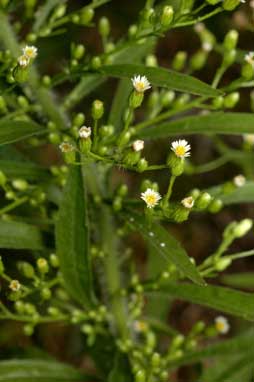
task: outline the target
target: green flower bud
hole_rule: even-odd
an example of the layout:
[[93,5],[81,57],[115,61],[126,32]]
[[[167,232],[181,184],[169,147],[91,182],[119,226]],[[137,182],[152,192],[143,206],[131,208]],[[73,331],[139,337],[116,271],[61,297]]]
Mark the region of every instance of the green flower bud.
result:
[[161,362],[161,357],[159,353],[155,353],[152,355],[151,362],[153,367],[157,367],[160,366]]
[[118,186],[117,191],[116,191],[118,195],[122,197],[126,196],[128,192],[128,188],[127,184],[122,184]]
[[207,208],[210,203],[212,198],[210,194],[206,192],[203,192],[197,199],[195,202],[195,206],[198,210],[202,210]]
[[57,7],[56,8],[52,16],[54,18],[60,18],[64,16],[66,12],[66,5],[64,4],[62,4]]
[[193,189],[190,193],[190,197],[191,195],[194,200],[195,200],[199,197],[200,193],[201,193],[199,189],[195,188],[197,189]]
[[27,67],[23,67],[19,65],[15,67],[12,73],[14,80],[19,83],[23,83],[27,81],[28,76],[29,72]]
[[133,166],[139,162],[141,156],[141,152],[129,151],[124,155],[123,160],[123,162],[128,166]]
[[218,271],[222,271],[229,267],[230,266],[232,262],[231,258],[227,257],[223,257],[217,260],[216,261],[214,265],[215,265],[215,269]]
[[78,113],[78,115],[77,113],[73,119],[72,124],[75,126],[80,127],[84,124],[85,120],[85,115],[82,113]]
[[223,42],[223,46],[225,49],[230,51],[231,50],[236,48],[238,40],[239,35],[237,31],[235,30],[230,30],[226,35]]
[[138,370],[135,375],[135,382],[146,382],[146,375],[144,370]]
[[222,108],[224,102],[224,98],[223,96],[219,96],[214,98],[213,99],[212,104],[214,108],[218,109]]
[[120,136],[117,142],[118,146],[121,147],[126,145],[129,141],[131,137],[131,135],[129,131],[127,131],[127,132],[120,134]]
[[56,132],[51,132],[48,136],[49,141],[50,143],[58,145],[61,141],[61,137],[60,134],[59,134]]
[[147,56],[146,59],[146,66],[151,67],[157,67],[158,64],[156,56],[152,54],[151,54]]
[[71,144],[68,142],[62,142],[60,146],[59,146],[64,156],[65,162],[69,164],[70,164],[74,163],[76,158],[76,154],[75,147]]
[[184,171],[184,160],[181,158],[177,157],[174,153],[170,153],[167,159],[167,165],[170,167],[172,175],[175,176],[181,176]]
[[36,307],[33,304],[29,303],[25,303],[24,305],[24,309],[27,314],[32,316],[33,315],[37,313]]
[[162,95],[161,99],[161,103],[164,108],[168,108],[171,104],[173,101],[175,97],[175,92],[173,91],[167,91]]
[[24,324],[23,331],[26,336],[30,336],[33,335],[34,331],[34,326],[30,324],[26,324],[25,326]]
[[144,96],[144,93],[142,92],[133,91],[130,96],[129,102],[129,106],[134,109],[139,107],[140,106],[141,106]]
[[148,103],[148,107],[151,109],[153,109],[157,104],[159,100],[159,93],[156,91],[152,91],[150,95],[149,94]]
[[19,191],[23,191],[27,190],[27,189],[29,185],[25,179],[16,179],[12,181],[12,184],[15,189]]
[[77,60],[79,60],[84,56],[85,52],[85,46],[81,44],[79,44],[74,48],[73,53],[73,58]]
[[29,107],[29,103],[26,97],[22,96],[18,96],[17,101],[19,105],[20,106],[22,107],[20,108],[27,109]]
[[106,37],[110,34],[110,25],[109,21],[107,17],[102,17],[99,21],[99,34],[100,32],[101,36]]
[[34,268],[30,263],[26,262],[18,262],[18,268],[21,273],[26,277],[29,278],[33,278],[35,274]]
[[94,12],[93,8],[89,7],[87,7],[83,9],[80,14],[80,22],[82,25],[86,25],[90,23],[92,20],[94,16]]
[[114,198],[113,203],[113,208],[115,212],[117,212],[121,210],[122,208],[122,198],[119,196],[118,196]]
[[61,313],[59,309],[55,307],[51,306],[49,307],[48,307],[47,311],[50,316],[56,317],[60,315]]
[[214,5],[222,1],[220,0],[206,0],[206,2],[212,5]]
[[244,219],[238,223],[234,228],[233,233],[236,238],[240,238],[246,234],[251,229],[253,225],[253,221],[250,219]]
[[19,300],[17,301],[15,301],[14,306],[15,310],[20,314],[24,314],[25,310],[25,306],[23,302],[24,301]]
[[245,62],[242,67],[241,72],[242,78],[243,76],[246,80],[250,80],[253,79],[254,75],[254,66],[250,63],[249,62]]
[[164,6],[163,10],[162,11],[160,22],[163,28],[167,28],[172,23],[174,15],[174,10],[172,6]]
[[44,258],[39,258],[36,263],[38,269],[40,273],[44,274],[48,272],[49,270],[49,268],[47,260]]
[[91,61],[91,65],[92,69],[97,70],[100,68],[102,64],[101,61],[100,57],[96,56],[94,56]]
[[195,335],[199,334],[203,332],[205,328],[205,323],[202,321],[198,321],[193,327],[191,333]]
[[236,50],[232,49],[234,50],[226,51],[224,55],[223,60],[222,66],[225,67],[227,67],[231,65],[235,62],[236,54]]
[[205,65],[207,60],[207,52],[203,50],[200,50],[194,54],[191,58],[190,63],[191,68],[194,70],[198,70],[202,69]]
[[136,36],[138,29],[137,25],[134,24],[130,26],[128,32],[129,39],[130,38],[132,38]]
[[97,120],[101,119],[104,113],[104,107],[103,102],[99,100],[95,100],[92,105],[92,111],[91,111],[93,119],[96,120]]
[[228,94],[224,99],[224,106],[227,108],[231,108],[235,107],[235,106],[238,102],[240,98],[239,92],[235,92]]
[[190,212],[190,209],[186,208],[185,207],[181,205],[177,205],[173,210],[172,212],[171,210],[172,218],[173,218],[175,222],[179,223],[183,222],[187,220]]
[[72,16],[71,14],[70,20],[75,24],[80,24],[78,23],[82,24],[81,17],[77,14],[73,14]]
[[40,294],[42,299],[45,300],[49,300],[51,298],[52,294],[50,289],[48,288],[44,288],[42,289]]
[[7,180],[7,179],[4,173],[0,170],[0,186],[4,186],[6,184]]
[[137,165],[137,169],[139,172],[143,172],[147,169],[148,165],[148,163],[146,159],[145,158],[141,158],[138,162]]
[[168,372],[166,371],[162,371],[159,376],[162,382],[163,380],[163,382],[166,381],[164,382],[168,381]]
[[58,268],[59,266],[59,259],[57,255],[53,253],[51,253],[49,258],[50,264],[53,268]]
[[213,199],[209,205],[210,206],[208,208],[209,212],[213,213],[217,213],[221,210],[223,206],[223,202],[219,199]]
[[6,104],[6,102],[3,96],[0,96],[0,110],[2,113],[6,113],[8,110]]
[[5,269],[4,266],[1,255],[0,258],[0,276],[3,274]]
[[190,95],[188,94],[184,94],[180,96],[176,99],[174,103],[174,107],[175,109],[180,108],[186,104],[189,100],[190,99]]
[[114,126],[112,125],[105,125],[101,126],[101,127],[99,131],[99,135],[104,138],[112,136],[114,133]]
[[173,349],[177,349],[181,347],[184,343],[185,341],[185,337],[181,334],[177,335],[172,339],[172,341],[170,347],[171,351]]
[[223,4],[222,5],[225,10],[229,11],[233,10],[240,4],[240,0],[223,0]]
[[51,84],[51,80],[50,76],[46,75],[45,74],[42,78],[42,83],[45,87],[49,87]]
[[179,71],[183,70],[186,63],[187,57],[187,53],[184,51],[178,51],[175,56],[172,62],[172,68],[177,71]]

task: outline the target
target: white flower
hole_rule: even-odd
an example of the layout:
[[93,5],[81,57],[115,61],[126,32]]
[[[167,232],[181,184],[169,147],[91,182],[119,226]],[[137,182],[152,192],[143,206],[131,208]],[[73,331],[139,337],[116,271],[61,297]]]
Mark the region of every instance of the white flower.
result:
[[185,208],[190,209],[194,206],[194,200],[192,196],[191,196],[184,198],[181,202],[181,203]]
[[219,316],[215,318],[215,326],[217,331],[222,334],[227,334],[229,332],[230,328],[230,326],[228,320],[223,316]]
[[254,134],[244,134],[243,137],[244,141],[249,144],[252,145],[254,145]]
[[157,192],[150,188],[148,188],[145,192],[141,193],[141,199],[144,200],[148,208],[154,208],[158,203],[161,198],[161,195]]
[[254,65],[254,52],[249,52],[249,53],[245,55],[244,60],[248,63],[252,65]]
[[142,151],[144,147],[144,141],[142,140],[137,140],[133,142],[132,146],[134,151],[137,152]]
[[138,320],[134,321],[133,326],[134,326],[134,330],[137,332],[143,332],[147,330],[148,328],[148,326],[146,322],[142,321],[136,321]]
[[23,55],[27,57],[30,61],[30,59],[34,59],[37,55],[37,48],[34,46],[25,46],[23,49]]
[[91,135],[91,127],[82,126],[79,130],[79,136],[80,138],[85,139],[89,138]]
[[209,52],[213,49],[213,45],[212,44],[208,42],[204,42],[202,45],[202,47],[205,52]]
[[236,187],[240,187],[244,186],[245,182],[246,184],[246,178],[242,175],[240,174],[238,175],[233,178],[233,182]]
[[67,142],[62,142],[59,146],[60,150],[65,153],[67,153],[75,150],[74,146],[71,143]]
[[14,292],[18,292],[20,290],[21,286],[20,282],[17,280],[12,280],[9,285],[9,288]]
[[23,55],[19,57],[18,58],[18,62],[21,67],[27,67],[29,64],[29,58],[27,56]]
[[174,151],[174,152],[177,157],[184,158],[190,156],[190,151],[191,147],[186,140],[177,140],[179,141],[174,141],[171,146],[171,150]]
[[139,76],[134,76],[131,80],[135,89],[137,92],[142,93],[151,88],[151,86],[146,76],[142,76],[138,75]]

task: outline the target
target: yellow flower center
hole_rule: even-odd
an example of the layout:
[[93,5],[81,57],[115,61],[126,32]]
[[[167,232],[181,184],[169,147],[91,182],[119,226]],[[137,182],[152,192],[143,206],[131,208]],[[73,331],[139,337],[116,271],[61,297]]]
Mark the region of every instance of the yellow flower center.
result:
[[222,322],[216,322],[216,327],[217,331],[223,331],[225,327],[225,324]]
[[177,148],[176,146],[175,152],[177,156],[181,157],[185,155],[186,151],[185,147],[183,146],[178,146]]
[[146,197],[146,201],[148,205],[152,205],[156,204],[156,202],[157,200],[155,195],[151,194],[152,195],[147,195]]
[[137,81],[136,86],[137,91],[142,92],[143,91],[145,87],[143,82],[138,82]]
[[26,49],[26,53],[25,51],[26,56],[30,57],[31,59],[34,55],[34,50],[32,49]]

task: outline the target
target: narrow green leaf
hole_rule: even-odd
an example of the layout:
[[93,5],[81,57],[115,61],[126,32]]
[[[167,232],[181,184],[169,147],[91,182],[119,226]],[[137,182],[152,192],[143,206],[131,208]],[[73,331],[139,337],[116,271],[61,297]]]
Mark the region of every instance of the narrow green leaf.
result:
[[3,119],[5,120],[0,121],[0,145],[8,144],[14,142],[22,140],[30,137],[44,132],[46,130],[42,128],[42,127],[31,121],[19,121],[9,120]]
[[237,376],[247,369],[248,371],[250,367],[253,367],[253,353],[251,357],[244,356],[246,357],[242,357],[233,364],[230,365],[223,370],[213,381],[215,382],[219,382],[232,381],[235,376]]
[[206,306],[216,310],[238,316],[250,321],[254,321],[254,294],[242,292],[237,290],[231,289],[224,287],[209,285],[200,287],[199,285],[183,283],[175,284],[177,283],[169,283],[162,286],[160,291],[153,293],[167,293],[171,297],[178,299],[185,300],[195,304]]
[[200,133],[205,134],[235,134],[254,133],[254,114],[248,113],[230,113],[216,112],[206,115],[190,116],[171,122],[164,122],[156,126],[146,128],[139,133],[140,137],[153,139],[171,136],[171,135],[194,134]]
[[244,203],[253,203],[254,201],[254,181],[249,181],[241,187],[235,188],[232,192],[224,193],[223,190],[223,186],[217,186],[207,190],[211,195],[216,196],[216,197],[221,199],[225,205]]
[[77,370],[76,370],[70,366],[53,361],[45,360],[38,360],[33,359],[29,360],[16,360],[0,361],[0,382],[65,382],[63,381],[70,382],[79,381],[83,382],[87,381],[91,382],[96,380],[91,377],[86,376]]
[[164,259],[173,263],[183,274],[194,282],[203,286],[204,282],[198,271],[195,266],[190,260],[190,259],[185,251],[176,239],[165,229],[157,223],[152,223],[149,227],[143,216],[137,214],[132,212],[126,215],[127,224],[138,232],[141,233],[144,238],[149,244],[153,248],[156,250],[157,254],[163,256]]
[[40,231],[37,227],[21,222],[10,221],[6,221],[0,220],[0,248],[17,249],[25,249],[38,250],[43,248],[42,237]]
[[115,128],[115,130],[119,130],[121,125],[123,114],[124,116],[124,111],[127,106],[130,93],[131,93],[132,86],[129,80],[125,79],[122,79],[119,83],[113,101],[109,117],[109,124],[113,125]]
[[240,273],[226,274],[222,276],[221,281],[225,284],[232,287],[239,288],[250,289],[254,289],[254,272],[244,272]]
[[1,160],[0,158],[0,170],[4,172],[5,175],[9,178],[23,178],[29,180],[37,180],[39,179],[41,181],[49,178],[49,172],[44,168],[35,164],[32,162],[25,161],[9,160]]
[[125,64],[121,65],[113,65],[105,66],[100,69],[100,72],[105,75],[120,78],[131,78],[136,75],[144,75],[148,78],[149,82],[153,85],[159,86],[175,90],[189,93],[199,95],[210,96],[212,97],[217,96],[221,93],[207,84],[195,78],[181,73],[175,72],[165,68],[149,67],[142,65]]
[[93,298],[92,277],[90,260],[88,251],[89,243],[89,225],[87,213],[87,198],[85,186],[81,174],[80,168],[74,166],[70,168],[68,177],[60,207],[56,224],[56,246],[60,261],[60,268],[65,281],[65,285],[71,296],[77,300],[80,304],[92,306]]
[[117,353],[115,357],[114,365],[108,377],[107,382],[118,382],[122,381],[127,382],[132,382],[133,379],[130,373],[130,366],[127,358],[123,355],[119,353]]

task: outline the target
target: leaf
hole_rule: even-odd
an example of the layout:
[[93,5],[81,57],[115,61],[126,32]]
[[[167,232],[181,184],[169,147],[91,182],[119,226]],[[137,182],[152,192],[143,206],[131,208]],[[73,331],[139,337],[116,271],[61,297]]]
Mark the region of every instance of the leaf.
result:
[[29,180],[39,180],[41,181],[46,179],[49,178],[49,173],[46,169],[31,162],[26,161],[8,160],[1,160],[0,158],[0,170],[4,172],[5,175],[9,178],[23,178]]
[[235,204],[242,203],[249,203],[254,202],[254,181],[248,181],[241,187],[235,188],[232,192],[224,193],[223,190],[223,186],[217,186],[207,190],[210,194],[216,197],[221,199],[225,205]]
[[8,144],[28,138],[32,136],[40,134],[47,131],[37,124],[31,121],[26,121],[8,120],[4,119],[1,121],[0,119],[0,145]]
[[76,370],[70,366],[53,361],[37,360],[32,359],[30,360],[16,360],[0,361],[0,382],[65,382],[63,381],[70,382],[79,381],[84,382],[86,381],[91,382],[97,380],[87,376]]
[[254,289],[254,272],[244,272],[240,273],[226,274],[222,276],[221,281],[225,284],[232,287],[239,288],[250,289]]
[[108,377],[107,382],[118,382],[122,381],[127,382],[132,382],[133,380],[132,376],[130,374],[130,367],[129,363],[127,359],[123,354],[117,353],[115,357],[114,367],[112,369]]
[[129,80],[123,79],[122,79],[119,83],[115,94],[110,112],[109,119],[109,124],[113,125],[115,128],[115,130],[119,130],[120,126],[121,126],[122,118],[124,114],[124,110],[126,109],[128,102],[129,97],[132,89],[132,86]]
[[91,306],[93,302],[93,292],[91,267],[89,255],[89,223],[87,213],[87,198],[85,186],[81,174],[80,168],[74,166],[70,168],[68,177],[58,215],[56,223],[56,246],[60,261],[60,268],[65,281],[65,285],[71,296],[81,304]]
[[143,138],[148,138],[153,139],[167,137],[171,135],[188,134],[195,134],[199,133],[206,134],[235,134],[254,133],[254,114],[248,113],[230,113],[216,112],[205,115],[190,116],[171,122],[164,122],[161,124],[142,130],[138,135]]
[[42,237],[40,231],[37,227],[21,222],[10,221],[6,221],[0,220],[0,248],[17,249],[23,249],[38,250],[43,248]]
[[100,73],[109,76],[120,78],[131,78],[136,75],[144,75],[148,78],[149,82],[153,85],[159,86],[175,90],[189,93],[194,94],[214,97],[219,95],[220,92],[203,82],[193,77],[180,73],[172,71],[168,69],[155,67],[148,67],[144,65],[124,64],[120,65],[113,65],[105,66],[100,69]]
[[155,249],[157,253],[164,257],[165,260],[171,262],[187,277],[196,283],[202,285],[205,283],[196,268],[189,258],[185,251],[179,243],[170,233],[157,223],[154,223],[149,226],[143,217],[131,211],[126,217],[128,225],[133,228],[138,232],[141,233],[144,238],[149,244],[153,248]]
[[224,287],[210,285],[202,286],[192,284],[182,283],[177,284],[175,283],[169,283],[160,287],[160,291],[153,293],[167,293],[171,297],[172,297],[211,308],[219,311],[241,317],[247,320],[254,321],[254,294],[242,292],[237,290],[231,289]]
[[253,366],[253,354],[252,357],[247,358],[246,356],[241,358],[233,364],[230,365],[213,380],[215,382],[219,382],[232,381],[234,377],[246,370],[250,370],[248,369]]

